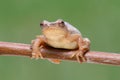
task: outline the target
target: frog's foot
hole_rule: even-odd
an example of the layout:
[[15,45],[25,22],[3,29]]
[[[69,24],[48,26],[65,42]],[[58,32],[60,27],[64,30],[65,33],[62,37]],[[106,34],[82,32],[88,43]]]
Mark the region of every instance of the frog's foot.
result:
[[60,64],[61,61],[58,59],[48,59],[49,61],[55,64]]
[[32,55],[31,59],[32,58],[39,59],[39,58],[43,59],[43,57],[40,51],[40,48],[44,47],[42,45],[39,47],[38,43],[39,45],[38,40],[32,40],[31,44],[32,43],[31,45]]
[[43,59],[43,58],[42,54],[37,52],[38,53],[32,52],[32,58],[39,59],[39,58]]
[[32,50],[32,57],[31,58],[39,59],[39,58],[43,59],[43,57],[40,51],[39,46],[38,49]]
[[77,61],[81,63],[86,61],[86,60],[85,56],[84,56],[87,51],[89,51],[90,47],[90,40],[88,38],[84,38],[82,42],[80,38],[79,37],[78,44],[79,48],[73,55],[72,53],[72,57],[76,56]]
[[77,61],[81,63],[86,61],[86,57],[85,59],[84,54],[82,51],[76,51],[75,53],[71,55],[71,58],[75,56],[76,56]]

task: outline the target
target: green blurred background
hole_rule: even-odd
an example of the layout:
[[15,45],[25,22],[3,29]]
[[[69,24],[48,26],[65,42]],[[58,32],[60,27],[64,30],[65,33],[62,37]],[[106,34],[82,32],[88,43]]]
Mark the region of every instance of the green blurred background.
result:
[[[110,52],[114,52],[119,53],[120,51],[120,47],[119,43],[120,39],[120,0],[0,0],[0,41],[14,42],[30,44],[31,40],[35,38],[35,35],[41,34],[39,24],[42,20],[54,21],[60,18],[70,23],[75,26],[80,30],[84,37],[86,37],[90,38],[91,42],[91,50]],[[67,61],[63,61],[60,65],[57,65],[53,64],[46,60],[36,60],[24,57],[10,56],[0,56],[0,80],[120,80],[120,67],[114,66],[105,65],[91,64],[80,64],[72,62]]]

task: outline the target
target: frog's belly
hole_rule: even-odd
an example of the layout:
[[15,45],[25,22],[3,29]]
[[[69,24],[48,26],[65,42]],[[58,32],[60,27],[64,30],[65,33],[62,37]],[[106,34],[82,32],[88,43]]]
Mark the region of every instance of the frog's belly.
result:
[[58,40],[54,41],[56,40],[53,41],[49,40],[47,44],[48,44],[53,47],[56,48],[71,49],[75,49],[79,47],[78,46],[77,41],[70,42],[69,40],[57,41]]

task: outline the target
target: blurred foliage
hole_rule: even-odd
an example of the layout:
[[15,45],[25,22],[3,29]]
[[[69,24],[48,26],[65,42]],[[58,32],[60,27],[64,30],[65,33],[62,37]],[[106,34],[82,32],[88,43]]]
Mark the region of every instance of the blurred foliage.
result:
[[[35,36],[35,35],[39,35],[41,32],[40,33],[39,23],[43,20],[54,21],[58,19],[62,19],[69,22],[70,23],[75,26],[80,30],[84,37],[86,37],[90,38],[91,42],[91,50],[113,52],[119,53],[120,51],[119,44],[120,38],[119,33],[120,35],[120,1],[118,0],[65,0],[0,0],[0,41],[16,42],[23,43],[30,43],[33,38],[34,40]],[[81,80],[114,80],[119,80],[120,78],[119,73],[120,75],[120,71],[119,67],[113,66],[104,65],[90,64],[80,64],[72,62],[63,61],[60,65],[56,65],[51,63],[46,60],[32,60],[28,58],[20,57],[0,56],[0,80]]]

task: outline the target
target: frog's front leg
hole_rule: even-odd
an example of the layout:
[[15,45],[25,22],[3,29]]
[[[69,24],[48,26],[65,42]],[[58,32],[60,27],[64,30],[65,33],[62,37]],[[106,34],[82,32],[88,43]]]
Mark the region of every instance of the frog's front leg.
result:
[[83,38],[83,40],[80,39],[82,38],[78,38],[78,51],[76,52],[76,56],[77,60],[81,63],[81,62],[85,62],[86,60],[86,58],[84,56],[87,51],[89,51],[90,46],[90,42],[88,38]]
[[75,38],[77,42],[78,46],[78,50],[73,54],[72,53],[72,57],[75,56],[76,56],[77,60],[77,61],[81,63],[81,62],[85,62],[86,60],[86,58],[84,56],[87,51],[89,51],[90,44],[90,40],[87,38],[82,38],[82,36],[80,35],[75,34],[73,40]]
[[32,58],[36,58],[36,59],[40,58],[43,59],[43,57],[40,51],[40,48],[42,48],[44,43],[44,37],[42,36],[36,36],[38,37],[34,40],[32,40],[32,46],[31,44],[32,54]]

